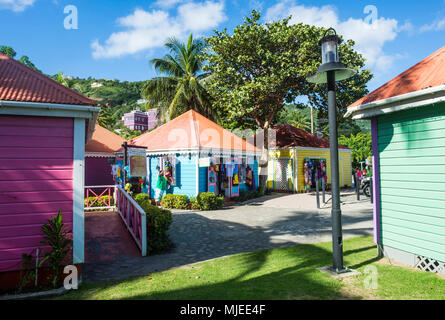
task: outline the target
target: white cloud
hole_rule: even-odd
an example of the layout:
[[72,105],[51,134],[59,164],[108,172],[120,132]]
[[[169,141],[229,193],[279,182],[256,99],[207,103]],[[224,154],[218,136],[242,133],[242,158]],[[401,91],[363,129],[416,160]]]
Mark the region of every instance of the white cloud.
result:
[[301,23],[313,25],[326,28],[331,27],[335,28],[338,33],[342,35],[345,40],[350,39],[354,40],[356,44],[355,48],[358,52],[362,53],[367,60],[368,67],[374,67],[381,71],[386,70],[392,65],[397,56],[391,56],[385,53],[383,49],[385,43],[392,41],[397,37],[398,32],[409,29],[411,24],[407,23],[400,27],[397,20],[389,18],[379,17],[369,20],[365,16],[361,19],[350,18],[346,20],[341,21],[335,7],[329,5],[320,7],[312,7],[301,5],[297,5],[294,1],[284,0],[271,7],[267,10],[265,18],[268,22],[274,20],[292,15],[290,23]]
[[224,11],[224,2],[217,2],[207,1],[204,3],[196,3],[192,2],[182,5],[178,7],[178,20],[187,30],[194,31],[203,31],[218,26],[222,22],[226,20],[226,17]]
[[430,24],[427,24],[423,26],[420,28],[420,32],[434,31],[438,31],[445,30],[445,18],[441,20],[437,20]]
[[16,12],[20,12],[25,10],[28,7],[34,4],[35,0],[0,0],[0,9],[8,9]]
[[162,8],[166,8],[164,9],[170,8],[184,1],[182,0],[158,0],[153,4],[156,6]]
[[224,13],[224,2],[219,2],[208,1],[201,3],[190,2],[180,5],[177,9],[177,16],[171,16],[167,10],[156,10],[146,11],[142,9],[136,9],[132,14],[118,19],[116,23],[127,30],[113,33],[107,39],[103,45],[98,40],[94,40],[92,44],[93,54],[93,58],[106,58],[117,57],[163,46],[166,39],[172,37],[184,38],[189,32],[203,32],[215,27],[227,19]]

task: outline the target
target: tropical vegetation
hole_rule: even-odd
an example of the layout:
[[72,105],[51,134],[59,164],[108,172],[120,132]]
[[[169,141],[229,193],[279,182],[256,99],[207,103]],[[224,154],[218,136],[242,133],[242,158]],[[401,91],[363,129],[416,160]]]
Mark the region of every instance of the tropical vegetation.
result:
[[160,75],[147,81],[144,88],[144,96],[148,101],[148,105],[155,107],[159,107],[170,119],[172,119],[188,110],[192,109],[213,120],[217,118],[212,106],[209,95],[205,87],[205,83],[209,75],[209,72],[202,72],[202,68],[204,64],[203,54],[207,47],[207,43],[201,39],[194,39],[191,33],[186,44],[181,42],[175,38],[169,39],[165,46],[170,52],[162,58],[157,58],[150,61],[154,68]]

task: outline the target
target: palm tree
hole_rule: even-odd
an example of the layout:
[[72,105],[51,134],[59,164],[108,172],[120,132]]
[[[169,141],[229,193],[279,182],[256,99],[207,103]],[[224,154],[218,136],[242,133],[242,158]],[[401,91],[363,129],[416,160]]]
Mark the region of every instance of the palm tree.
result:
[[301,112],[295,112],[293,115],[292,119],[290,119],[289,124],[293,125],[294,127],[308,131],[310,131],[310,117],[305,114]]
[[147,81],[144,88],[144,96],[147,101],[147,105],[160,108],[171,119],[191,109],[196,111],[213,120],[216,120],[216,114],[212,109],[210,101],[211,99],[204,86],[205,80],[210,74],[202,72],[202,67],[205,61],[202,55],[208,46],[203,40],[195,39],[190,34],[187,44],[181,42],[175,38],[170,38],[164,46],[169,49],[170,53],[159,59],[152,59],[150,62],[158,73],[165,75],[156,77]]

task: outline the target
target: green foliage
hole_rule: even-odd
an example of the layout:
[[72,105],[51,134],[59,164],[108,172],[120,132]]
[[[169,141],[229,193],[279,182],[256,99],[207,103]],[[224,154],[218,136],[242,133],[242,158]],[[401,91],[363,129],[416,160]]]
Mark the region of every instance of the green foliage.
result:
[[[85,198],[84,203],[85,207],[86,207],[88,203],[93,203],[92,206],[90,207],[103,207],[108,206],[109,197],[110,199],[111,197],[111,205],[114,205],[114,198],[111,196],[110,198],[108,195],[102,195],[98,200],[97,198],[96,196]],[[96,202],[95,200],[97,199],[97,201]],[[94,203],[92,202],[95,201],[95,202]]]
[[66,228],[62,220],[62,215],[60,209],[58,214],[48,220],[48,222],[41,227],[44,234],[41,244],[51,247],[51,251],[43,251],[44,258],[40,261],[40,266],[47,262],[49,265],[53,272],[53,277],[52,282],[54,287],[56,287],[61,266],[65,261],[72,248],[72,240],[67,236],[71,231]]
[[144,193],[139,193],[134,196],[134,200],[138,203],[146,201],[150,201],[149,195]]
[[[217,109],[224,126],[234,128],[268,129],[274,125],[286,103],[294,102],[297,97],[304,98],[320,112],[320,118],[327,118],[326,114],[327,107],[326,86],[310,84],[307,80],[308,76],[315,74],[321,62],[321,54],[318,42],[323,36],[326,29],[302,24],[289,25],[289,18],[268,23],[260,23],[260,13],[254,10],[242,25],[236,27],[232,34],[226,31],[215,31],[215,35],[205,40],[211,45],[212,52],[205,55],[209,62],[203,69],[212,73],[208,85],[208,90],[214,100],[213,105]],[[338,83],[339,120],[342,121],[347,106],[367,93],[366,84],[372,77],[369,70],[361,70],[358,75],[349,80]],[[342,62],[349,67],[358,69],[364,67],[364,58],[353,49],[354,41],[347,41],[340,45],[339,52]]]
[[[3,45],[1,46],[0,47],[0,51],[8,56],[14,60],[17,54],[17,53],[12,47]],[[16,61],[18,61],[32,69],[36,71],[41,72],[41,70],[39,70],[29,58],[28,56],[24,55],[19,59]]]
[[224,197],[220,196],[216,196],[214,193],[210,192],[202,192],[204,193],[199,193],[196,199],[196,203],[195,207],[202,211],[211,210],[215,210],[220,209],[223,207],[224,203]]
[[160,206],[167,208],[186,209],[188,208],[189,200],[187,195],[170,194],[166,194],[162,199],[160,204],[162,205]]
[[0,52],[3,53],[11,58],[13,58],[14,59],[17,54],[15,50],[12,47],[3,45],[1,46],[0,47]]
[[32,268],[33,266],[32,261],[33,263],[33,259],[32,255],[26,253],[22,253],[22,262],[20,268],[20,272],[19,285],[18,292],[20,293],[23,289],[25,287],[33,280],[35,279],[35,272]]
[[144,211],[146,213],[147,225],[147,253],[150,254],[158,253],[169,249],[173,245],[168,235],[168,230],[171,224],[172,220],[172,215],[170,210],[162,209],[152,205],[148,196],[149,195],[136,195],[135,198],[136,201]]
[[148,104],[153,107],[158,107],[172,119],[188,110],[192,109],[200,113],[209,118],[214,120],[216,115],[211,105],[209,96],[204,86],[209,73],[203,73],[201,69],[204,63],[204,59],[202,54],[208,45],[203,41],[195,39],[190,35],[187,43],[181,43],[178,39],[174,38],[169,39],[165,46],[170,52],[161,59],[152,59],[150,62],[158,73],[165,75],[148,80],[145,85],[144,92],[144,97],[148,100]]
[[372,156],[372,139],[371,134],[361,132],[356,135],[352,135],[349,137],[343,136],[345,135],[340,136],[338,142],[342,145],[346,146],[353,150],[351,157],[352,157],[353,167],[357,166],[360,161],[364,161],[368,158]]
[[[279,113],[278,117],[277,124],[289,124],[303,130],[310,131],[311,125],[310,110],[309,108],[303,109],[299,109],[295,104],[285,105],[285,106]],[[315,117],[314,118],[314,127],[316,126]]]
[[28,56],[24,55],[18,61],[22,63],[32,69],[36,71],[41,72],[29,58]]

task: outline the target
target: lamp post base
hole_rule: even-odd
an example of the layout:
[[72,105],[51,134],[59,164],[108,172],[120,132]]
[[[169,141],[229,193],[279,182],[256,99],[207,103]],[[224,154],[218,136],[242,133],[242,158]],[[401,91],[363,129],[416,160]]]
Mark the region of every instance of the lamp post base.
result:
[[334,278],[341,278],[354,276],[358,275],[362,274],[358,271],[345,267],[341,270],[338,270],[332,266],[324,266],[326,267],[317,268],[317,270],[330,275]]

